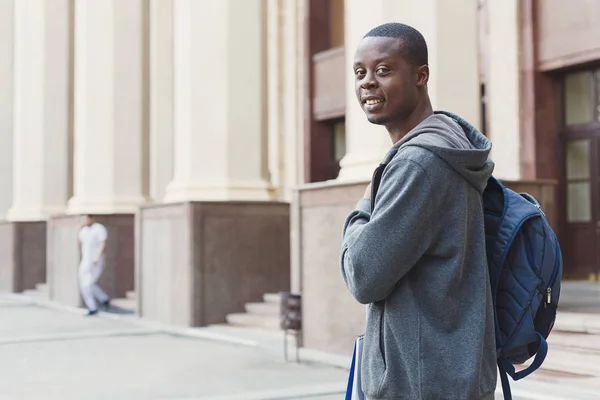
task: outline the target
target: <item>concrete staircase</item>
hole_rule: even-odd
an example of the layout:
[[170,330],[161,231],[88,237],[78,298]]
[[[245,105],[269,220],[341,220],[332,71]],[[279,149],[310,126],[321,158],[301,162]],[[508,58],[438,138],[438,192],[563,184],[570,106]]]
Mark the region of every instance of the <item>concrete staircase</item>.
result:
[[126,291],[126,298],[117,298],[111,299],[111,309],[118,310],[130,313],[135,313],[137,309],[137,295],[135,291]]
[[[559,312],[556,323],[548,339],[549,348],[547,358],[540,369],[530,376],[535,379],[551,382],[576,382],[578,387],[596,390],[600,393],[600,316],[581,313]],[[533,360],[528,360],[523,367],[530,365]]]
[[258,328],[276,331],[280,330],[279,309],[280,295],[277,293],[268,293],[263,296],[263,302],[251,303],[247,303],[245,306],[246,313],[236,313],[227,315],[226,318],[228,324],[233,326]]
[[37,283],[35,289],[32,289],[26,290],[22,293],[26,296],[37,299],[38,300],[48,300],[49,298],[49,294],[48,285],[45,283]]

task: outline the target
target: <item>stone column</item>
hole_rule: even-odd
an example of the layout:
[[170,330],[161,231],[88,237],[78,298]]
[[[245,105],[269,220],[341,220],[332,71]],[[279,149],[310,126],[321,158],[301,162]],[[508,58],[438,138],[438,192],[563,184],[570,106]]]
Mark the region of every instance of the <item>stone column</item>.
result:
[[173,6],[174,0],[150,0],[150,196],[154,202],[160,202],[164,199],[166,187],[173,178]]
[[50,215],[63,212],[69,195],[69,145],[71,89],[71,52],[72,2],[68,0],[20,0],[14,2],[14,49],[15,53],[14,74],[13,198],[13,203],[7,218],[12,221],[38,221],[47,219]]
[[419,30],[427,40],[431,75],[428,87],[434,109],[442,109],[455,112],[476,126],[480,124],[479,78],[478,69],[478,38],[477,0],[422,0],[416,8],[414,0],[374,0],[369,2],[369,8],[364,8],[361,2],[346,1],[346,47],[348,52],[346,59],[347,93],[346,126],[347,155],[342,159],[339,180],[343,181],[362,180],[370,180],[374,170],[391,145],[390,139],[383,127],[370,124],[367,120],[356,99],[352,69],[354,53],[363,36],[372,28],[385,22],[400,22],[408,24]]
[[12,203],[12,185],[13,133],[13,49],[13,30],[14,8],[14,0],[0,0],[0,89],[0,132],[0,187],[3,189],[0,192],[0,220],[4,220],[9,209]]
[[174,138],[175,160],[173,181],[168,186],[165,200],[169,202],[215,200],[268,200],[272,198],[272,188],[268,178],[267,139],[267,124],[266,15],[265,2],[261,0],[236,1],[232,0],[179,0],[174,3]]
[[487,99],[490,137],[494,145],[492,151],[492,158],[503,161],[496,164],[494,175],[501,179],[516,180],[521,179],[521,137],[520,76],[519,5],[517,0],[497,1],[488,1],[487,5],[489,14],[489,41],[488,46],[489,52],[487,88]]
[[303,182],[303,148],[304,144],[303,111],[304,102],[303,77],[304,52],[302,41],[302,34],[304,26],[303,13],[304,2],[293,0],[268,0],[268,41],[268,120],[269,170],[270,180],[276,190],[278,200],[292,201],[292,189]]
[[148,28],[148,4],[146,0],[77,0],[75,10],[75,132],[74,167],[74,196],[69,200],[68,210],[69,214],[88,213],[101,214],[134,213],[139,205],[145,202],[147,193],[146,170],[147,166],[148,114],[147,88],[148,74],[147,56]]
[[268,0],[268,8],[269,104],[269,168],[271,181],[277,190],[278,199],[291,202],[290,214],[290,246],[291,251],[290,266],[290,289],[297,293],[301,291],[299,252],[299,208],[295,206],[299,195],[292,190],[303,181],[304,109],[303,71],[304,59],[303,33],[304,25],[304,7],[307,2],[292,0]]

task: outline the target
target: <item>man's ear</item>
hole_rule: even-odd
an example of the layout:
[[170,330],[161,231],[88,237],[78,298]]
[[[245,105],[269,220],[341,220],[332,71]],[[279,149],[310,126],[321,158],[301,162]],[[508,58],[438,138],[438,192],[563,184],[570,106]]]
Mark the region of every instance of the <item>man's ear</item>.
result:
[[429,69],[428,65],[424,65],[419,67],[418,67],[416,71],[417,74],[416,79],[417,86],[424,86],[428,83],[429,75]]

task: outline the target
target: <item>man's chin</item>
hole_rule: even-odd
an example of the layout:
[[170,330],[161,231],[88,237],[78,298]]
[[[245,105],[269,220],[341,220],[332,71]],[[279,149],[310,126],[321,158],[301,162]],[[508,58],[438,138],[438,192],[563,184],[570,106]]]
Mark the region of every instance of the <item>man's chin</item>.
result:
[[382,125],[386,123],[387,119],[385,116],[381,115],[367,115],[367,118],[370,123],[378,125]]

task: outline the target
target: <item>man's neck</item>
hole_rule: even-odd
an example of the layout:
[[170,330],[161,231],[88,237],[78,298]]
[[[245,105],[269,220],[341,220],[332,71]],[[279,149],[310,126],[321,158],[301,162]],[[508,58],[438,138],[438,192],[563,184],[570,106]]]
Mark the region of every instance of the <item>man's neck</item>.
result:
[[400,123],[385,127],[387,129],[393,144],[394,144],[401,140],[406,134],[412,130],[423,121],[433,114],[433,108],[428,97],[423,103],[423,104],[416,108],[414,112],[407,118]]

